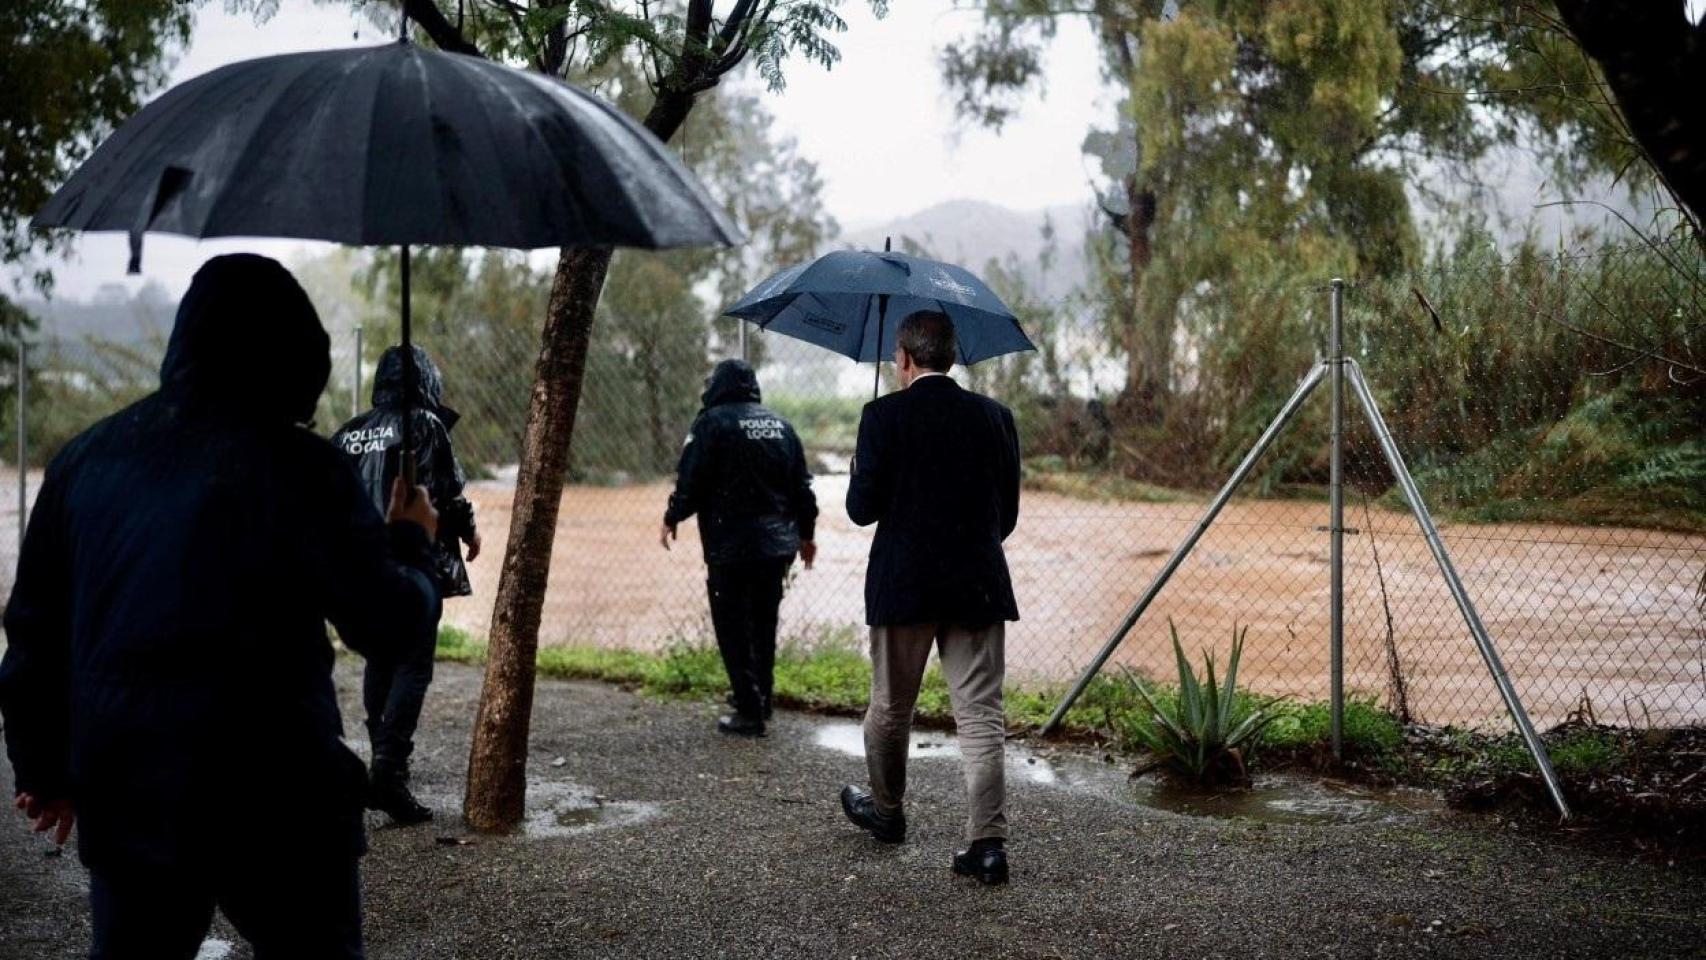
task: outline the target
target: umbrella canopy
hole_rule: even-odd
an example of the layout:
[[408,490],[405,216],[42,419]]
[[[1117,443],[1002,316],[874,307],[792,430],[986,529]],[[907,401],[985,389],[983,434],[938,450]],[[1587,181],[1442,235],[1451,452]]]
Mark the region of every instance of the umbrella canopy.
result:
[[[139,271],[142,235],[151,230],[196,237],[241,236],[286,237],[401,248],[401,340],[411,346],[408,245],[466,245],[522,248],[575,245],[662,247],[739,242],[739,232],[696,180],[651,133],[610,104],[560,81],[471,57],[419,48],[405,40],[378,46],[272,56],[231,64],[177,86],[139,111],[100,146],[34,218],[35,226],[127,231],[131,239],[130,272]],[[412,479],[412,438],[404,429],[404,473]],[[413,351],[405,349],[405,380],[414,382]]]
[[976,276],[957,266],[891,252],[837,251],[772,275],[724,312],[756,324],[761,328],[816,344],[860,362],[889,361],[900,322],[911,313],[923,310],[943,311],[954,323],[961,364],[970,364],[1001,355],[1035,349],[1010,309]]
[[316,239],[355,245],[474,245],[525,249],[566,245],[661,247],[739,242],[739,232],[695,179],[654,136],[615,107],[561,81],[471,57],[395,42],[377,46],[271,56],[228,65],[179,85],[147,105],[104,142],[33,219],[36,226],[129,231],[135,270],[143,231],[153,230],[195,237],[244,236]]

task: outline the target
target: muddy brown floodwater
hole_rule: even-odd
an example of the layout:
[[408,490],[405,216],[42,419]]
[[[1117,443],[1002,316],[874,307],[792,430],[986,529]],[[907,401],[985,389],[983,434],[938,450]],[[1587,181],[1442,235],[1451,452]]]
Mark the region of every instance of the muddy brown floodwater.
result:
[[[1603,723],[1668,725],[1706,722],[1706,631],[1698,590],[1706,563],[1706,537],[1658,531],[1538,524],[1443,524],[1443,537],[1526,705],[1541,725],[1560,721],[1587,698]],[[1326,504],[1312,501],[1236,500],[1227,508],[1117,653],[1114,661],[1163,678],[1174,670],[1166,623],[1176,621],[1188,652],[1212,648],[1222,660],[1235,624],[1249,629],[1241,679],[1258,691],[1319,700],[1327,694],[1329,582]],[[1023,619],[1008,632],[1008,657],[1013,674],[1062,682],[1076,676],[1198,519],[1203,502],[1145,503],[1098,502],[1027,490],[1008,554]],[[1411,714],[1430,723],[1503,725],[1503,706],[1411,516],[1367,505],[1352,495],[1346,514],[1346,681],[1349,689],[1395,706],[1391,664],[1395,653]],[[650,649],[711,637],[696,525],[684,523],[672,552],[663,552],[656,539],[669,486],[661,483],[620,487],[572,486],[565,491],[540,641]],[[822,511],[817,569],[795,570],[783,608],[782,636],[797,642],[858,641],[863,620],[863,573],[872,531],[853,527],[842,508],[847,477],[830,473],[815,480]],[[446,603],[446,620],[484,636],[508,531],[513,486],[483,481],[470,486],[488,551],[470,568],[476,595]],[[8,594],[17,547],[16,474],[1,468],[0,585]],[[39,490],[41,474],[31,471],[29,493]]]
[[[1695,589],[1706,563],[1706,537],[1629,529],[1515,524],[1444,525],[1445,540],[1522,696],[1539,723],[1557,722],[1587,696],[1604,722],[1673,723],[1706,721],[1706,637]],[[1166,622],[1176,621],[1188,652],[1210,647],[1223,657],[1235,623],[1249,629],[1241,678],[1256,690],[1309,698],[1324,697],[1328,678],[1328,543],[1324,502],[1240,500],[1230,504],[1118,652],[1115,661],[1164,678],[1174,669]],[[1020,524],[1007,547],[1023,620],[1008,633],[1009,661],[1016,675],[1065,681],[1083,667],[1196,521],[1204,504],[1095,502],[1026,490]],[[1347,506],[1346,574],[1346,676],[1349,689],[1392,702],[1392,656],[1395,652],[1409,707],[1419,720],[1477,725],[1502,724],[1503,708],[1411,516],[1352,501]],[[688,521],[670,553],[659,548],[658,535],[668,484],[621,487],[571,486],[565,493],[540,641],[649,649],[710,636],[696,526]],[[831,474],[816,480],[822,510],[816,570],[795,569],[782,611],[785,640],[857,639],[863,619],[863,571],[872,531],[852,526],[841,507],[847,478]],[[489,552],[471,569],[476,595],[447,604],[447,619],[482,635],[488,624],[511,506],[512,487],[497,482],[471,486]]]

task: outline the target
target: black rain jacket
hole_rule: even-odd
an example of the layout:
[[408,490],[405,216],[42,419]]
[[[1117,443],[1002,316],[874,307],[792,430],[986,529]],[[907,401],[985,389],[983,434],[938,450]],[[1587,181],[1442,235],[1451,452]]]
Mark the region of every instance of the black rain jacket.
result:
[[304,427],[330,372],[328,340],[306,295],[284,268],[265,257],[216,257],[199,270],[181,304],[163,363],[160,389],[73,438],[50,464],[29,523],[4,621],[8,643],[0,668],[0,710],[17,789],[45,800],[70,798],[78,816],[79,850],[85,864],[207,868],[218,861],[317,851],[354,856],[363,851],[362,763],[343,743],[326,622],[332,621],[345,645],[365,654],[396,655],[386,647],[437,613],[438,598],[427,575],[429,543],[416,524],[386,525],[333,446]]
[[[435,579],[444,597],[466,596],[472,592],[460,544],[472,541],[476,531],[473,506],[464,496],[465,474],[453,451],[449,433],[460,416],[443,403],[443,376],[426,352],[417,346],[413,348],[417,377],[411,413],[416,447],[417,483],[426,487],[439,514],[439,534],[433,550]],[[345,423],[333,435],[333,443],[347,455],[376,506],[383,511],[389,500],[391,485],[397,473],[402,435],[402,415],[405,378],[401,346],[392,346],[383,353],[377,365],[372,390],[373,408]]]
[[813,539],[818,510],[801,442],[789,422],[763,405],[755,371],[745,360],[720,361],[708,379],[701,410],[692,426],[678,464],[676,487],[670,498],[663,522],[673,526],[697,513],[706,564],[718,564],[791,557],[797,553],[801,542]]

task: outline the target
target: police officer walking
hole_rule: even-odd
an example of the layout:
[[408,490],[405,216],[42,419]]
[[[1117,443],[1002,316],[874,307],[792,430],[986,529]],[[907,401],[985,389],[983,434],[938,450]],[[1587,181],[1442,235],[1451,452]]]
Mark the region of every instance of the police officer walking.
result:
[[[473,593],[460,547],[467,544],[469,562],[477,557],[481,544],[471,502],[464,497],[465,476],[452,448],[450,433],[459,415],[443,403],[443,376],[429,355],[419,347],[412,347],[415,371],[405,406],[405,365],[401,346],[390,346],[379,359],[373,383],[372,408],[342,425],[332,436],[376,504],[395,481],[404,434],[403,411],[409,408],[416,451],[418,482],[428,489],[440,519],[431,554],[433,578],[443,598],[466,596]],[[436,618],[414,636],[399,644],[397,656],[369,658],[364,675],[363,696],[372,755],[368,808],[384,812],[397,824],[412,825],[429,821],[433,814],[409,789],[409,763],[414,747],[413,739],[433,674],[438,624]]]
[[719,718],[718,730],[730,735],[763,737],[771,706],[778,612],[785,574],[797,553],[809,570],[815,558],[814,530],[818,511],[801,442],[789,422],[762,405],[756,372],[745,360],[720,361],[707,380],[701,410],[691,428],[678,465],[676,487],[669,498],[659,542],[668,550],[680,523],[697,513],[705,562],[710,609],[720,652],[731,683],[733,714]]

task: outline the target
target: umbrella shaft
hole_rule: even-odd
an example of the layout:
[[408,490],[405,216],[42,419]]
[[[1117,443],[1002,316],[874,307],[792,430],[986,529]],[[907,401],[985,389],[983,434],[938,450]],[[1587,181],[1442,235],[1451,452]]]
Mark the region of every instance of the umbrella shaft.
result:
[[880,378],[883,343],[883,328],[886,321],[886,315],[889,299],[888,295],[879,295],[878,300],[879,315],[876,332],[876,348],[874,360],[873,399],[877,399],[880,391]]
[[416,479],[415,447],[412,434],[412,413],[414,392],[419,379],[412,347],[410,256],[410,248],[407,244],[400,246],[400,270],[401,292],[400,336],[402,351],[404,386],[402,393],[402,427],[400,469],[406,485],[412,488]]

